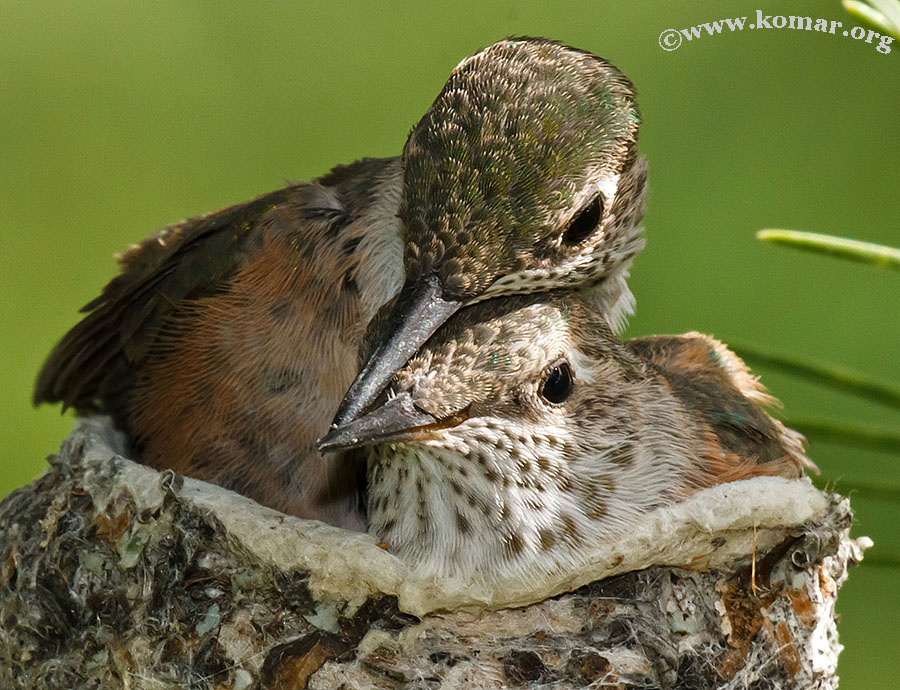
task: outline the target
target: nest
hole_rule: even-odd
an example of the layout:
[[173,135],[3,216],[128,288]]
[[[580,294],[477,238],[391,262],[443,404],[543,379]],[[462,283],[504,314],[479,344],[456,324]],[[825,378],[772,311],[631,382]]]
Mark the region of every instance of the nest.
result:
[[214,485],[141,466],[123,457],[121,439],[102,420],[81,420],[41,478],[9,495],[0,506],[0,688],[218,688],[561,688],[836,688],[839,646],[834,610],[838,589],[870,540],[848,538],[852,517],[847,499],[819,492],[806,480],[758,478],[705,490],[679,505],[657,510],[623,538],[593,546],[578,569],[533,580],[486,584],[475,581],[423,579],[368,536],[284,515]]

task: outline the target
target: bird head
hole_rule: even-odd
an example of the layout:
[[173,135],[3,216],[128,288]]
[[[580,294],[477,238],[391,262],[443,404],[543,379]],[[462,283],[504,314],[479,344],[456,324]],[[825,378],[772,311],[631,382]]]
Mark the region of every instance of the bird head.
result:
[[494,297],[601,283],[612,275],[619,279],[643,244],[640,227],[647,167],[636,151],[639,116],[632,83],[610,63],[591,54],[540,38],[500,41],[459,64],[429,110],[411,132],[402,155],[404,182],[399,214],[406,232],[404,286],[388,311],[379,341],[345,398],[334,421],[338,427],[355,419],[373,402],[392,376],[457,309]]

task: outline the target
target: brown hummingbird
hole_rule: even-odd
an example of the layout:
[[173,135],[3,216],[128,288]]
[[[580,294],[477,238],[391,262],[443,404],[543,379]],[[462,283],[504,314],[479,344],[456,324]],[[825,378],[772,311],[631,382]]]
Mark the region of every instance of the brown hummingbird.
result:
[[[355,503],[355,473],[349,462],[325,461],[314,445],[342,404],[336,421],[344,424],[357,417],[434,331],[458,308],[493,296],[581,285],[612,322],[620,325],[633,306],[625,281],[632,259],[641,248],[646,166],[636,149],[639,118],[632,85],[614,66],[594,55],[539,38],[514,38],[496,43],[459,64],[429,110],[413,129],[400,157],[364,160],[336,169],[312,182],[293,185],[238,205],[165,228],[121,256],[122,270],[84,310],[88,314],[58,344],[38,376],[33,402],[60,402],[82,413],[108,413],[128,435],[141,462],[218,483],[282,511],[350,527],[362,527]],[[358,378],[362,337],[369,325],[378,336]]]
[[618,341],[602,313],[576,294],[566,292],[491,300],[463,311],[450,320],[397,375],[378,408],[322,439],[325,450],[368,447],[369,531],[420,572],[446,577],[462,576],[485,580],[562,572],[577,564],[584,548],[602,538],[615,537],[651,509],[682,500],[701,488],[760,475],[801,476],[803,467],[814,467],[804,454],[804,438],[767,414],[763,407],[775,403],[736,355],[712,337],[696,333]]

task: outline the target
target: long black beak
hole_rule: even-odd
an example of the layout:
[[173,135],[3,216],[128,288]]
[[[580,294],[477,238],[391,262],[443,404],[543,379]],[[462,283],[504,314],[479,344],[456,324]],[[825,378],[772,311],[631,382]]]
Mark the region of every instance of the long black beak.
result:
[[425,282],[423,289],[402,294],[388,316],[388,323],[397,325],[379,344],[348,390],[332,423],[333,428],[343,427],[358,418],[378,397],[392,378],[442,324],[462,306],[461,301],[449,300],[442,297],[440,284],[435,276]]
[[369,413],[330,431],[318,441],[317,446],[320,451],[329,452],[393,441],[409,439],[412,434],[432,428],[441,428],[448,425],[432,415],[422,411],[415,406],[409,393],[403,392]]

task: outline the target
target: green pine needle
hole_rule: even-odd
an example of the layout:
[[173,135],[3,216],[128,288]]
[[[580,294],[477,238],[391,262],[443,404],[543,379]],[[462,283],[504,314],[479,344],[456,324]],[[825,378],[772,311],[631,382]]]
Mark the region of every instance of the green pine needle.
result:
[[892,32],[895,37],[900,38],[900,2],[897,0],[868,0],[869,4],[873,6],[875,10],[881,13],[887,20],[885,27],[887,30]]
[[783,417],[782,421],[788,426],[799,431],[813,441],[826,441],[855,447],[888,452],[894,454],[900,455],[900,433],[894,430],[881,428],[854,422],[850,424],[822,418],[788,417]]
[[[847,12],[852,15],[882,32],[894,37],[900,39],[900,30],[883,12],[864,3],[856,0],[843,0],[842,5]],[[869,0],[876,6],[879,4],[874,0]]]
[[[869,500],[880,501],[900,504],[900,487],[886,486],[854,482],[849,480],[841,479],[837,481],[831,480],[825,486],[826,490],[833,491],[845,496],[853,497],[857,495],[861,498]],[[822,481],[817,481],[816,484],[821,485]]]
[[877,554],[873,555],[865,555],[865,562],[868,567],[880,567],[892,569],[900,569],[900,558],[893,556],[881,556]]
[[765,229],[757,232],[757,238],[771,243],[789,246],[814,252],[826,254],[846,259],[881,266],[900,271],[900,249],[866,242],[816,233],[778,229]]
[[889,384],[847,367],[821,362],[802,360],[756,346],[732,342],[728,345],[740,356],[756,365],[768,366],[819,384],[823,384],[854,396],[865,398],[890,407],[900,409],[900,386]]

